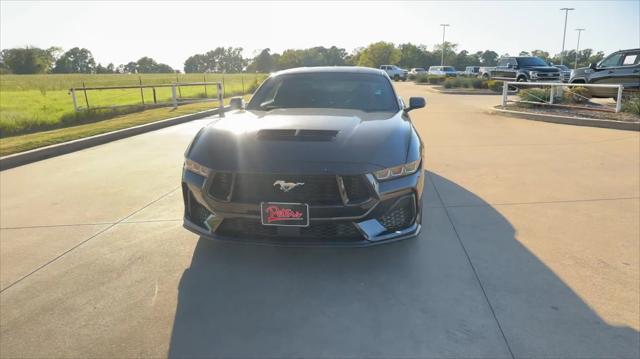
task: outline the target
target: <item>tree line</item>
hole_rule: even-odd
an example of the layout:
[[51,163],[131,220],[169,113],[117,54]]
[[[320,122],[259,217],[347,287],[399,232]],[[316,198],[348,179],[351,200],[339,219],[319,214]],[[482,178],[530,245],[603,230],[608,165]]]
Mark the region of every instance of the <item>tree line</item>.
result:
[[[499,58],[510,54],[500,54],[492,50],[479,51],[472,53],[466,50],[458,50],[458,44],[447,42],[435,46],[430,51],[426,46],[407,43],[397,45],[387,42],[377,42],[350,52],[345,49],[334,46],[328,48],[321,46],[304,49],[288,49],[280,53],[273,52],[268,48],[261,50],[252,58],[244,58],[240,47],[218,47],[205,53],[192,55],[184,62],[184,73],[224,72],[233,73],[245,71],[266,73],[291,68],[305,66],[336,66],[353,65],[371,67],[378,67],[384,64],[394,64],[404,68],[427,68],[434,65],[440,65],[443,57],[444,64],[461,70],[468,66],[495,66]],[[105,65],[96,62],[92,54],[88,49],[75,47],[65,52],[59,47],[44,49],[33,47],[6,49],[0,51],[0,73],[29,74],[58,73],[164,73],[180,72],[166,64],[160,63],[146,56],[134,61],[116,66],[112,63]],[[602,51],[595,52],[588,48],[577,52],[578,67],[583,67],[600,60],[605,56]],[[537,49],[529,51],[521,51],[518,56],[537,56],[556,64],[560,64],[560,53],[552,56],[548,52]],[[574,64],[576,57],[575,50],[566,51],[564,59],[566,64]]]

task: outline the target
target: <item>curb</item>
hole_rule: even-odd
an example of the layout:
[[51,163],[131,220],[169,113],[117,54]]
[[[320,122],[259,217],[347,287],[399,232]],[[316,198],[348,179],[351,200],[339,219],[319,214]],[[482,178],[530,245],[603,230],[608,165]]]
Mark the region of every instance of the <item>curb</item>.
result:
[[632,131],[640,131],[640,122],[626,122],[610,120],[575,117],[556,115],[540,114],[536,114],[525,112],[500,109],[493,107],[489,107],[490,112],[494,114],[536,121],[582,126],[596,127]]
[[[114,141],[171,126],[218,114],[218,108],[194,113],[127,128],[61,143],[0,157],[0,171],[20,166],[53,157],[73,152]],[[224,107],[225,112],[229,110],[229,106]]]

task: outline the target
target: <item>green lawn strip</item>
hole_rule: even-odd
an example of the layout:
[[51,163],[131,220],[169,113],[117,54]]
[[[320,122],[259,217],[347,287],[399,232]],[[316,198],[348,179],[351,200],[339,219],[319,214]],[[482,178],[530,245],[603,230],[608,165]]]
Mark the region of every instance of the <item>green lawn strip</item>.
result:
[[[5,138],[0,139],[0,156],[4,156],[37,148],[69,141],[104,133],[158,121],[170,118],[215,108],[216,103],[197,103],[180,106],[175,110],[170,107],[158,108],[120,116],[110,119],[92,123],[53,130]],[[227,98],[224,103],[229,103]],[[249,95],[244,98],[248,99]]]

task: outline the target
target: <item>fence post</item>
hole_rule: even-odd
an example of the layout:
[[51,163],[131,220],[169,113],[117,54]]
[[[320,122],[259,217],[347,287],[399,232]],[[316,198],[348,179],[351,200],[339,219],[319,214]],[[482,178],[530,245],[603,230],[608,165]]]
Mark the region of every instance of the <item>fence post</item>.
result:
[[507,101],[508,89],[508,82],[504,81],[506,82],[503,82],[502,102],[502,105],[503,107],[506,106]]
[[549,102],[550,104],[554,104],[555,91],[555,87],[556,86],[552,85],[550,87],[550,98]]
[[219,106],[219,117],[225,117],[224,112],[223,86],[221,82],[219,80],[217,83],[217,91]]
[[157,104],[156,91],[155,87],[152,88],[153,98],[154,104]]
[[206,73],[203,74],[204,90],[205,94],[205,98],[208,98],[207,90],[206,77]]
[[178,104],[176,94],[176,86],[174,83],[172,86],[172,97],[173,107],[175,110],[178,106]]
[[621,111],[621,106],[623,90],[623,85],[621,84],[619,85],[618,86],[617,98],[616,103],[616,108],[615,112],[618,113]]
[[72,97],[74,109],[75,112],[78,112],[77,98],[76,97],[75,88],[71,88],[70,90]]
[[89,105],[86,89],[85,82],[81,83],[83,84],[83,88],[85,100],[86,106],[88,111],[89,109]]
[[141,77],[139,76],[140,91],[141,95],[142,103],[144,107],[145,104],[144,95],[142,85]]

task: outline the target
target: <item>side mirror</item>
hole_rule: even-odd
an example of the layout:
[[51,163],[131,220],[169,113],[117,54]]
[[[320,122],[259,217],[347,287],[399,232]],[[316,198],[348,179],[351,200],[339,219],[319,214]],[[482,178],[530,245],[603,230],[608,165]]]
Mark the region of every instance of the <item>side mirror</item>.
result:
[[241,97],[234,97],[230,99],[230,108],[233,110],[237,110],[244,109],[245,107],[245,103],[243,98]]
[[408,112],[414,109],[422,108],[426,106],[426,100],[422,97],[411,97],[409,100],[409,107],[404,110]]
[[594,70],[598,69],[597,68],[597,64],[598,63],[595,62],[591,63],[589,67]]

